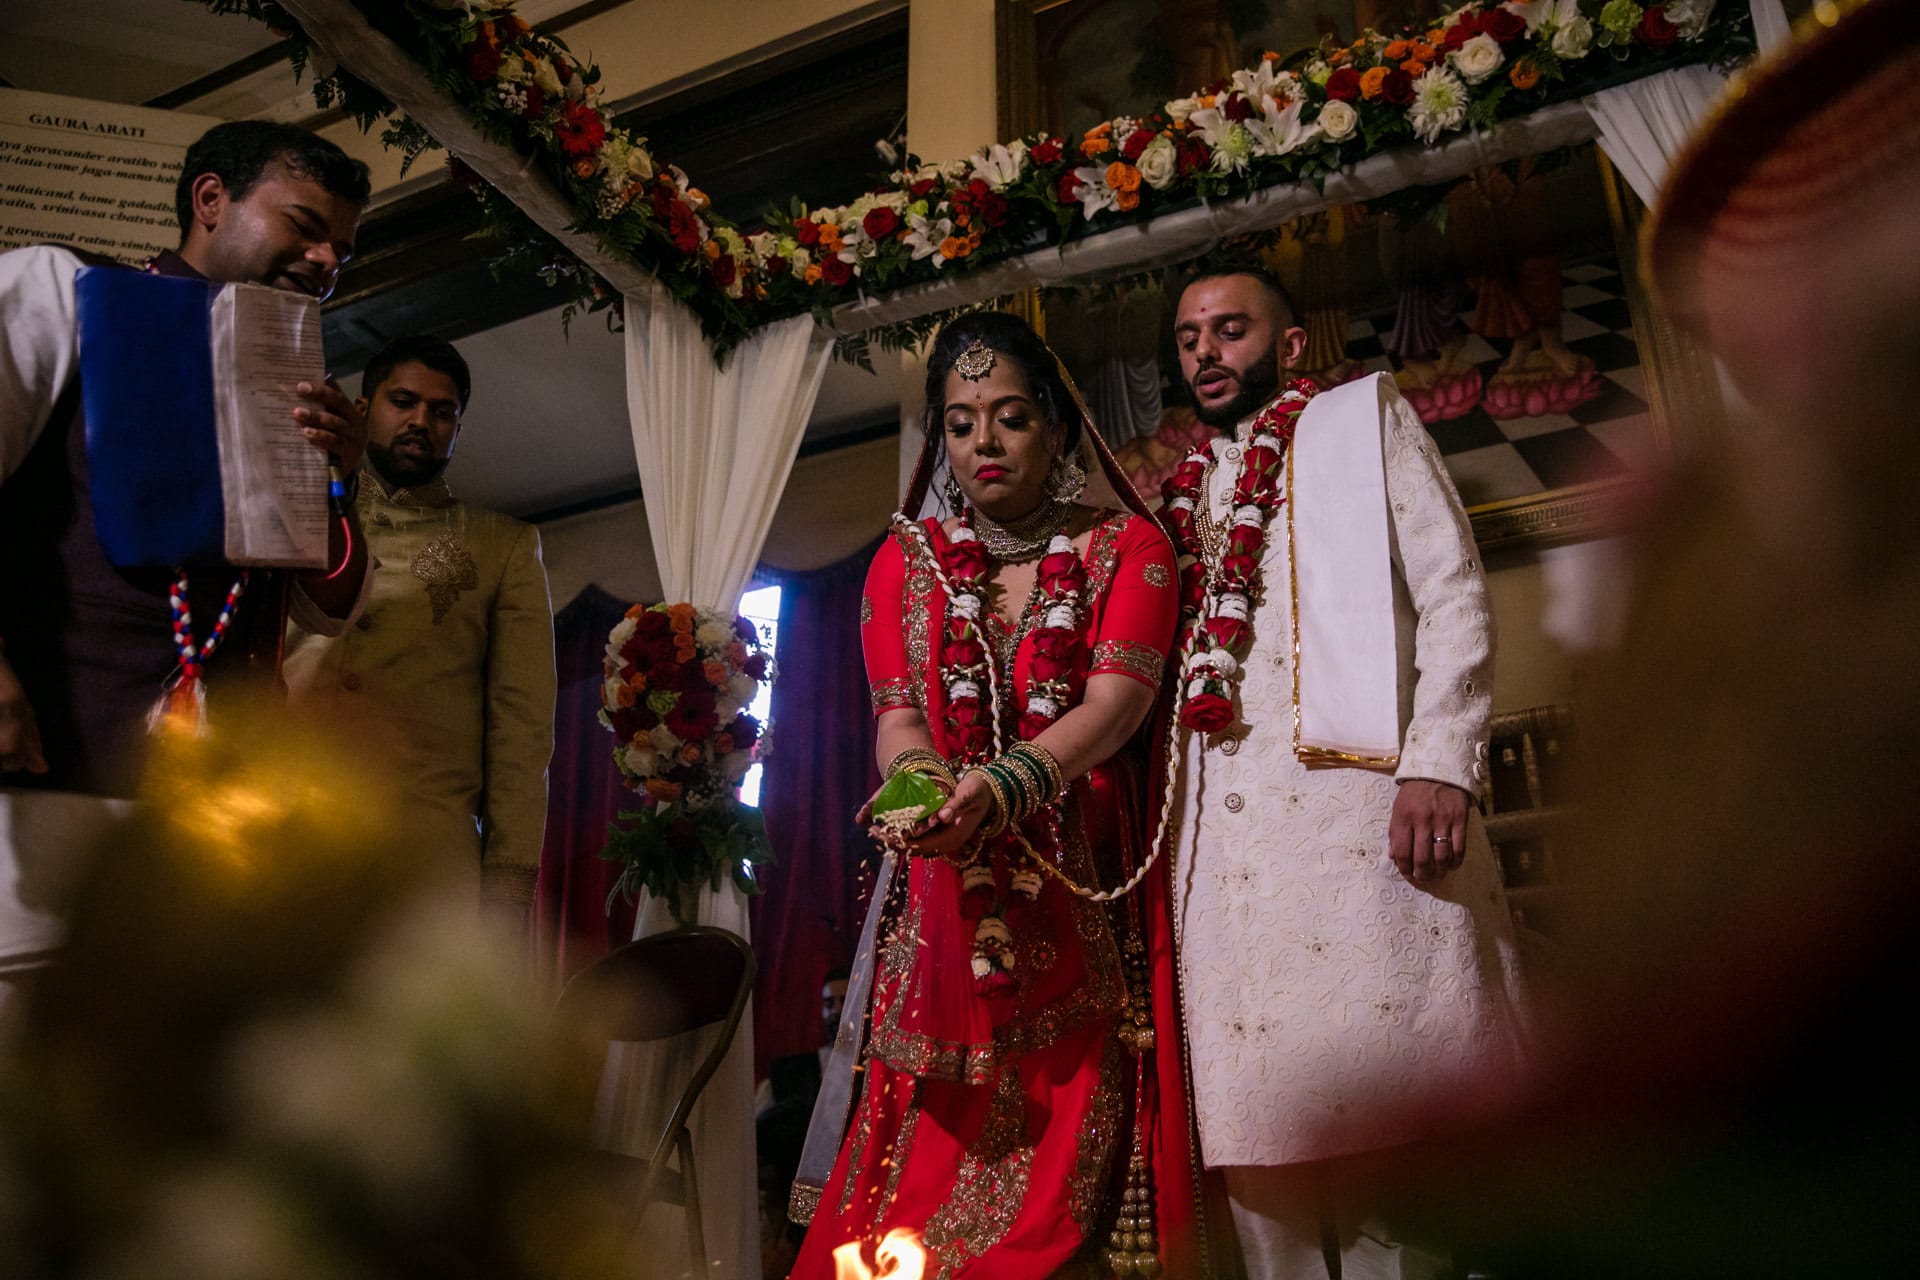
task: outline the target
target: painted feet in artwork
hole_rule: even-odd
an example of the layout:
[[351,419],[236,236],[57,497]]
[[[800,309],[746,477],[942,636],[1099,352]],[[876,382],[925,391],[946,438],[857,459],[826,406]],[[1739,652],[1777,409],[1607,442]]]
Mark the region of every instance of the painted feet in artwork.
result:
[[1486,387],[1482,406],[1491,418],[1502,419],[1563,414],[1598,397],[1605,387],[1593,360],[1570,351],[1555,333],[1536,331],[1517,338],[1512,351]]
[[1485,381],[1480,369],[1463,358],[1464,336],[1457,336],[1447,341],[1435,357],[1407,360],[1396,376],[1397,387],[1427,425],[1462,417],[1482,401]]

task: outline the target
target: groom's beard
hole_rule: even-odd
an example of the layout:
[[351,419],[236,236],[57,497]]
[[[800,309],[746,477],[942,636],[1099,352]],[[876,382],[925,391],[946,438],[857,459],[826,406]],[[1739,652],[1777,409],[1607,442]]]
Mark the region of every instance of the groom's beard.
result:
[[1241,420],[1262,408],[1274,398],[1280,387],[1278,353],[1270,350],[1243,373],[1222,362],[1206,367],[1225,371],[1238,383],[1238,390],[1230,401],[1211,409],[1201,406],[1192,381],[1187,382],[1189,393],[1194,399],[1197,418],[1207,426],[1220,430],[1230,430]]

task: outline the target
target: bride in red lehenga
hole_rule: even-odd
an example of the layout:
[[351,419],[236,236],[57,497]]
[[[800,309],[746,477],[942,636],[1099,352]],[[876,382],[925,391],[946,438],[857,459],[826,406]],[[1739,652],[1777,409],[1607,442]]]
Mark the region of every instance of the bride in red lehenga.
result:
[[[856,963],[843,1026],[795,1188],[794,1219],[812,1222],[792,1275],[807,1280],[834,1276],[834,1249],[858,1241],[871,1267],[877,1240],[903,1227],[923,1239],[930,1277],[1189,1274],[1196,1214],[1172,994],[1164,867],[1149,864],[1147,768],[1140,729],[1154,705],[1179,609],[1172,546],[1113,462],[1055,356],[1024,322],[1001,312],[974,312],[950,322],[933,345],[928,374],[927,442],[904,511],[918,510],[941,454],[948,460],[947,518],[898,522],[870,569],[861,619],[884,773],[912,770],[932,778],[949,799],[935,816],[893,837]],[[1078,503],[1088,475],[1075,460],[1087,448],[1125,510]]]

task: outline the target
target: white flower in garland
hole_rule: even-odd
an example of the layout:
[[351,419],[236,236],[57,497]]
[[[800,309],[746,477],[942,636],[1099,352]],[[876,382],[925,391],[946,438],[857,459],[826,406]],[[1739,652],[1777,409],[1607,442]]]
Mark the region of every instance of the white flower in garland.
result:
[[813,258],[812,251],[804,246],[796,245],[789,256],[790,272],[793,277],[804,281],[807,271],[813,264]]
[[1217,140],[1207,139],[1212,151],[1211,167],[1218,172],[1240,172],[1248,166],[1252,157],[1253,147],[1253,137],[1241,123],[1231,123],[1219,135]]
[[560,80],[556,69],[550,60],[543,58],[532,60],[532,78],[549,97],[561,95],[564,88]]
[[1143,181],[1156,190],[1164,190],[1171,186],[1177,177],[1177,148],[1171,137],[1163,132],[1144,149],[1136,163]]
[[1090,220],[1098,213],[1116,207],[1119,193],[1107,185],[1105,168],[1081,167],[1073,171],[1080,184],[1076,194],[1082,205],[1082,216]]
[[1553,31],[1549,45],[1553,53],[1565,61],[1579,60],[1590,51],[1594,34],[1593,24],[1586,16],[1576,13],[1564,23],[1557,26]]
[[533,66],[522,56],[509,56],[502,59],[495,76],[496,81],[516,84],[523,83],[533,77]]
[[1339,143],[1352,136],[1357,129],[1359,120],[1358,112],[1346,101],[1330,100],[1322,106],[1317,121],[1322,135],[1329,141]]
[[1447,57],[1452,67],[1471,84],[1482,83],[1496,73],[1506,60],[1498,42],[1488,35],[1480,34],[1470,38]]
[[947,259],[938,252],[941,244],[953,234],[953,223],[949,217],[930,218],[923,212],[909,212],[908,219],[909,232],[902,242],[910,248],[912,259],[917,261],[933,257],[937,268],[945,266]]
[[[1538,29],[1546,19],[1550,17],[1555,7],[1554,0],[1509,0],[1501,7],[1526,21],[1526,30],[1531,33]],[[1572,4],[1577,5],[1577,0],[1567,0]]]
[[1690,41],[1700,39],[1715,8],[1716,0],[1672,0],[1666,6],[1666,17],[1677,29],[1683,39]]
[[1414,98],[1406,113],[1417,137],[1431,145],[1445,132],[1459,129],[1465,122],[1469,99],[1468,90],[1458,75],[1446,67],[1434,66],[1413,81]]
[[1194,112],[1201,109],[1200,99],[1196,96],[1189,96],[1168,101],[1165,105],[1166,115],[1177,124],[1187,124]]
[[1231,78],[1232,87],[1256,104],[1270,96],[1287,96],[1286,84],[1294,79],[1291,72],[1278,71],[1276,61],[1263,58],[1254,68],[1236,70]]
[[1318,124],[1301,124],[1300,117],[1305,104],[1303,97],[1294,97],[1282,109],[1272,97],[1264,99],[1265,109],[1262,117],[1248,121],[1245,126],[1255,154],[1270,157],[1282,156],[1312,141],[1319,133]]
[[1024,142],[1016,141],[1011,144],[996,143],[985,152],[976,152],[970,159],[972,176],[985,181],[997,193],[1018,180],[1026,168],[1027,148]]

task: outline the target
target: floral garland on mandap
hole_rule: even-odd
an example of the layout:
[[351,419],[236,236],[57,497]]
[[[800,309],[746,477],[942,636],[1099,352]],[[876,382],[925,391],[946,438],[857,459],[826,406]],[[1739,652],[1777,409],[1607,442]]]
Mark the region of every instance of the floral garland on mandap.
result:
[[[659,160],[599,102],[602,73],[514,14],[512,0],[354,0],[370,22],[406,49],[484,134],[538,160],[575,211],[575,225],[655,275],[694,310],[722,354],[760,323],[929,280],[1200,201],[1238,197],[1264,187],[1323,178],[1376,153],[1407,144],[1429,145],[1601,89],[1686,64],[1732,65],[1754,52],[1751,21],[1746,4],[1683,0],[1643,7],[1637,0],[1469,0],[1436,20],[1313,50],[1292,70],[1278,54],[1141,116],[1104,120],[1074,139],[1040,132],[938,165],[912,164],[849,205],[809,210],[797,201],[768,215],[766,229],[748,234],[716,215],[684,172]],[[614,301],[600,282],[497,195],[487,203],[496,222],[598,308]],[[368,122],[394,110],[381,96],[337,69],[317,68],[316,98]],[[315,52],[289,15],[269,0],[193,0],[221,12],[243,12],[285,31],[296,70]],[[432,144],[416,126],[390,125],[383,140],[412,152]]]
[[746,709],[773,670],[753,623],[744,617],[729,619],[684,604],[633,605],[607,637],[600,722],[616,736],[612,757],[627,786],[643,795],[642,808],[619,813],[601,856],[624,865],[612,893],[632,898],[640,888],[667,902],[677,921],[692,922],[696,893],[703,887],[718,890],[728,877],[744,894],[760,893],[753,869],[771,861],[759,811],[738,801],[737,788],[751,764],[762,726]]

